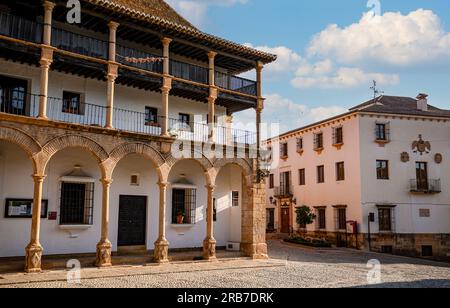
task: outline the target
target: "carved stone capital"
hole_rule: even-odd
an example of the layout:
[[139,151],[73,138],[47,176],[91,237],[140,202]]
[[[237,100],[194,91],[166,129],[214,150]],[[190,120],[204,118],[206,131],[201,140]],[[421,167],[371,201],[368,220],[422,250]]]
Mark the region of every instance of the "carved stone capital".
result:
[[41,66],[48,64],[49,67],[52,64],[53,60],[54,48],[52,47],[43,45],[42,47],[41,45],[41,57],[40,62]]
[[102,178],[104,179],[100,179],[100,181],[103,185],[105,187],[110,187],[113,182],[113,180],[112,179],[108,179]]
[[161,39],[161,41],[163,45],[163,47],[168,47],[172,41],[172,39],[165,37]]
[[167,189],[168,183],[166,182],[158,182],[158,185],[162,191],[162,189]]
[[112,31],[116,31],[118,28],[120,24],[116,22],[112,21],[111,20],[108,24],[108,26],[111,32]]
[[32,177],[35,183],[43,183],[46,177],[46,175],[35,174],[33,175],[32,176]]
[[172,78],[168,77],[163,77],[163,82],[162,86],[161,91],[165,92],[169,92],[172,88]]
[[210,86],[209,91],[210,93],[209,94],[208,101],[212,100],[213,102],[213,104],[218,97],[218,88],[214,86]]
[[43,2],[43,6],[45,10],[45,11],[49,11],[49,12],[53,11],[54,7],[55,9],[56,4],[50,1],[45,1]]
[[256,108],[257,112],[262,112],[264,108],[265,99],[261,98],[259,98],[257,102],[257,106]]
[[106,240],[101,242],[97,245],[96,260],[96,266],[99,267],[111,267],[112,265],[112,245],[109,240]]
[[165,239],[161,239],[156,242],[155,243],[154,258],[154,262],[162,264],[163,263],[168,263],[169,261],[169,242]]
[[208,51],[208,55],[207,53],[209,59],[212,60],[217,56],[217,53],[212,51],[210,51],[209,53]]
[[217,243],[215,239],[213,238],[206,238],[203,244],[203,257],[204,259],[209,261],[213,261],[217,260],[216,253],[216,245]]
[[26,256],[25,271],[28,273],[32,273],[41,272],[42,270],[42,258],[43,250],[42,246],[38,243],[30,243],[26,248]]
[[209,184],[205,186],[209,192],[214,192],[214,191],[216,187],[217,186]]

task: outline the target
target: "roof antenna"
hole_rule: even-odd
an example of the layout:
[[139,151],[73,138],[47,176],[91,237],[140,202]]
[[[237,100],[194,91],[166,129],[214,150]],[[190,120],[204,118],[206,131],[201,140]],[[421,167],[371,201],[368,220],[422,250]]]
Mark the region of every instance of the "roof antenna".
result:
[[373,80],[373,86],[369,88],[373,91],[374,95],[374,103],[375,103],[377,96],[381,94],[381,95],[384,94],[384,91],[379,90],[377,87],[377,81],[375,80]]

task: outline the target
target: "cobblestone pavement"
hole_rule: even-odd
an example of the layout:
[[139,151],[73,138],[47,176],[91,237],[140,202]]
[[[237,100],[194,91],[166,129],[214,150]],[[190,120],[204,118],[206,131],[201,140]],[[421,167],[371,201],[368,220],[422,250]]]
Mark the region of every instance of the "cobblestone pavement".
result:
[[381,264],[381,283],[376,287],[445,287],[450,288],[450,264],[441,263],[341,249],[317,250],[288,245],[277,241],[270,241],[269,246],[271,259],[267,261],[253,261],[244,259],[223,261],[212,263],[200,262],[196,263],[188,262],[157,266],[125,267],[116,267],[109,269],[83,269],[81,284],[68,284],[66,280],[67,272],[63,271],[46,272],[41,274],[28,275],[24,274],[13,274],[0,276],[0,288],[9,287],[52,287],[65,288],[69,287],[86,288],[134,287],[147,288],[165,287],[184,288],[199,288],[212,287],[235,288],[247,287],[251,288],[318,287],[368,287],[367,276],[370,270],[367,266],[368,260],[377,259]]

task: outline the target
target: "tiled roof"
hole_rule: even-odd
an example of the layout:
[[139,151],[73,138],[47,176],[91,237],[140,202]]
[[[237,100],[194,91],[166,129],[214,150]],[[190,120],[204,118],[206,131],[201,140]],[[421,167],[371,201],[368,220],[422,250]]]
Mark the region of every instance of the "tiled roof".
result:
[[417,107],[417,100],[413,98],[408,97],[392,96],[381,96],[376,99],[368,101],[360,105],[354,107],[349,110],[352,111],[372,112],[377,113],[397,114],[406,115],[429,116],[446,117],[450,117],[450,110],[446,110],[440,109],[431,105],[428,105],[428,110],[426,111],[419,110]]
[[229,48],[241,53],[260,58],[260,61],[266,64],[276,60],[277,56],[238,44],[203,32],[196,28],[179,14],[163,0],[84,0],[90,3],[113,11],[119,13],[125,14],[133,18],[171,29],[183,34],[192,36],[205,41],[208,45],[212,43],[224,47]]

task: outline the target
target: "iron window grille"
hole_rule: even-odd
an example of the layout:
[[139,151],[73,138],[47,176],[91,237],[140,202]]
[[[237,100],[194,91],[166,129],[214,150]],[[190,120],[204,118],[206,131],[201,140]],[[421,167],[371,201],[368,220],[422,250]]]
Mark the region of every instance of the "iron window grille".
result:
[[281,158],[285,158],[288,157],[288,143],[283,143],[281,144],[280,145],[280,154]]
[[270,174],[269,177],[269,189],[273,189],[275,186],[274,174]]
[[336,177],[337,181],[345,181],[345,163],[343,162],[338,162],[340,163],[336,163]]
[[322,165],[323,166],[318,166],[317,169],[317,183],[324,183],[325,181],[325,169],[323,168],[326,168]]
[[388,180],[389,178],[389,162],[386,160],[377,160],[376,164],[377,174],[377,179],[382,180]]
[[304,169],[300,169],[299,172],[299,185],[302,186],[306,185],[306,170]]
[[395,213],[393,208],[385,208],[381,207],[378,209],[379,227],[379,231],[382,232],[392,232],[394,231],[395,219]]
[[333,128],[333,144],[336,145],[342,145],[344,142],[343,127],[341,126],[339,127],[337,127]]
[[267,225],[266,227],[268,231],[272,231],[275,230],[275,209],[267,209],[267,218],[266,216],[267,221]]
[[316,229],[319,230],[326,230],[326,208],[317,208],[316,211],[317,218],[316,221]]
[[94,183],[78,183],[62,182],[61,185],[60,212],[60,225],[93,225],[94,193]]
[[217,200],[215,197],[213,200],[213,221],[216,222],[217,220]]
[[296,141],[297,147],[297,152],[302,152],[304,148],[303,138],[297,138],[297,143]]
[[232,194],[232,206],[235,207],[239,207],[240,203],[240,200],[239,191],[233,191]]
[[84,114],[83,107],[81,94],[72,92],[64,91],[63,93],[62,112],[71,114],[80,115]]
[[322,150],[324,147],[323,137],[323,133],[317,133],[315,134],[314,135],[314,150]]
[[196,224],[196,209],[197,189],[173,189],[172,194],[172,224],[179,224],[178,216],[183,216],[184,218],[182,224]]
[[375,126],[375,135],[376,141],[385,141],[385,142],[390,140],[390,127],[389,123],[376,123]]

